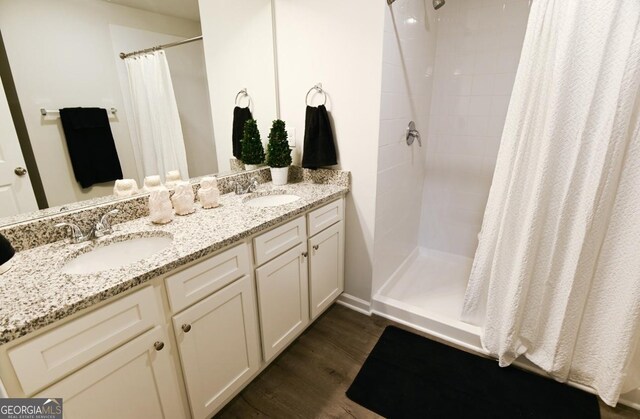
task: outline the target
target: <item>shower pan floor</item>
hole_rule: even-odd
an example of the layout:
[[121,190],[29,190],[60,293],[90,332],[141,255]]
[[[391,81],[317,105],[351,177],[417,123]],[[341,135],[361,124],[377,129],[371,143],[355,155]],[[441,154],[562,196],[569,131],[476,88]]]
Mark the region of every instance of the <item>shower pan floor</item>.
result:
[[420,248],[418,256],[406,268],[393,283],[388,284],[384,292],[385,296],[450,317],[457,320],[461,313],[468,279],[471,269],[472,259],[461,256],[429,249]]
[[407,259],[403,265],[387,282],[373,299],[373,311],[380,315],[425,331],[451,342],[484,353],[480,343],[480,328],[463,322],[460,319],[466,288],[473,259],[462,256],[425,248],[419,248]]

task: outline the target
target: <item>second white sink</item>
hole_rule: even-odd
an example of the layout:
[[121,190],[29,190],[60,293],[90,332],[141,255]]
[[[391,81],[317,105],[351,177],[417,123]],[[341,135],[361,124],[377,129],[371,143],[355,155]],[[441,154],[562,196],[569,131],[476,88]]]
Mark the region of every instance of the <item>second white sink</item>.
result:
[[161,235],[163,236],[137,237],[122,241],[113,242],[103,246],[97,246],[86,253],[82,253],[68,261],[62,268],[62,272],[68,274],[85,275],[118,268],[134,263],[149,257],[163,250],[171,245],[173,237]]
[[252,198],[245,202],[246,205],[253,207],[270,207],[282,205],[290,203],[300,199],[300,197],[296,195],[288,194],[270,194],[272,195],[257,196],[259,197]]

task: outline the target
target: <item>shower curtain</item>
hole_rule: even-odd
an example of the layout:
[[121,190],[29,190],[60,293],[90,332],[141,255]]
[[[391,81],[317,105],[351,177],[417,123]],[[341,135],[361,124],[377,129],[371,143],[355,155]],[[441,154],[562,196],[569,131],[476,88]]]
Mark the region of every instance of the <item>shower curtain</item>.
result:
[[640,328],[640,4],[636,0],[533,0],[521,58],[503,134],[492,185],[463,308],[462,320],[482,326],[482,345],[505,366],[522,354],[560,381],[571,380],[593,388],[607,404],[616,405],[620,393],[639,386],[640,362],[637,351]]
[[147,54],[125,58],[128,75],[131,97],[134,123],[132,129],[131,137],[136,156],[141,160],[144,176],[159,175],[164,179],[165,174],[171,170],[179,170],[183,179],[189,178],[187,161],[182,129],[169,68],[164,51],[160,50]]

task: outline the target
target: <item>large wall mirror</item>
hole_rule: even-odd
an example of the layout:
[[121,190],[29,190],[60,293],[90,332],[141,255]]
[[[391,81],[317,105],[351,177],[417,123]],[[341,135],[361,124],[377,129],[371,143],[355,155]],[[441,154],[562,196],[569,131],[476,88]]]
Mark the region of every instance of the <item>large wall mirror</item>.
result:
[[[63,126],[59,110],[70,108],[104,108],[106,112],[123,178],[135,179],[140,187],[146,175],[165,175],[166,171],[179,169],[184,179],[239,170],[241,166],[233,164],[232,139],[234,107],[249,107],[262,132],[267,132],[270,122],[278,117],[278,107],[271,0],[244,0],[240,2],[212,0],[0,0],[0,75],[3,90],[0,94],[0,214],[0,225],[20,219],[19,214],[50,208],[33,216],[79,207],[83,201],[94,202],[112,195],[114,181],[99,182],[85,188],[79,181],[75,162],[82,154],[69,149],[67,115]],[[120,55],[169,44],[180,44],[162,49],[168,68],[166,75],[164,64],[147,59],[152,53],[133,55],[123,60]],[[90,147],[83,147],[91,159],[113,159],[109,153]],[[166,111],[174,97],[179,120]],[[77,125],[84,128],[94,122],[81,120]]]

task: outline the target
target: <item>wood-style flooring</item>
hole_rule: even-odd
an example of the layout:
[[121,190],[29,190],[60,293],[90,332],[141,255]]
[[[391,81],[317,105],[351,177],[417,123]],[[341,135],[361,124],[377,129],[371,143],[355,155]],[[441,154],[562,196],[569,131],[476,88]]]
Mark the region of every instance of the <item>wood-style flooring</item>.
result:
[[[375,315],[370,317],[335,304],[312,325],[266,369],[221,411],[217,417],[224,418],[375,418],[379,416],[348,399],[345,393],[386,326],[391,324],[412,330]],[[638,412],[622,406],[614,409],[600,403],[602,419],[640,418]]]

